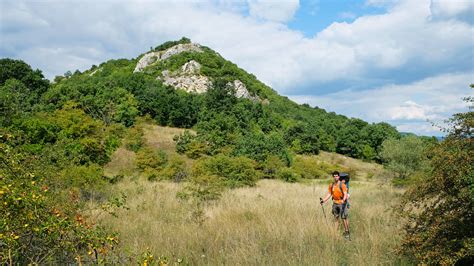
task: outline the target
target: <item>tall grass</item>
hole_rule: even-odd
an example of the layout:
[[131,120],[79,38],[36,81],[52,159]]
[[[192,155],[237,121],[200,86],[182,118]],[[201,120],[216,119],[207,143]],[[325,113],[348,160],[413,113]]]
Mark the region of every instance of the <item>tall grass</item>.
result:
[[181,262],[196,265],[208,264],[247,265],[380,265],[401,263],[394,253],[394,248],[400,242],[399,222],[390,211],[392,205],[396,203],[400,192],[387,185],[370,182],[351,182],[351,202],[350,217],[352,241],[346,241],[342,236],[342,227],[336,232],[330,213],[331,207],[329,203],[324,206],[327,217],[326,222],[318,199],[327,193],[327,184],[331,181],[291,184],[273,180],[260,180],[254,188],[243,188],[226,191],[220,199],[206,207],[204,223],[200,225],[194,222],[191,216],[193,205],[178,200],[176,196],[182,185],[164,182],[150,182],[139,179],[133,181],[129,179],[112,186],[112,193],[125,193],[128,197],[127,205],[130,209],[117,212],[118,218],[102,212],[98,206],[92,215],[99,223],[120,233],[120,250],[135,257],[148,249],[156,256],[166,256],[171,264]]

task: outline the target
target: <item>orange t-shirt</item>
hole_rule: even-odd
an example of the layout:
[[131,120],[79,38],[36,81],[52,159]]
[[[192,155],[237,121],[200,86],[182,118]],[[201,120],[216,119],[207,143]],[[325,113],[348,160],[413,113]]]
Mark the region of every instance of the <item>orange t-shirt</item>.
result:
[[333,201],[336,204],[341,204],[343,203],[344,193],[345,191],[347,194],[347,188],[345,184],[343,182],[342,185],[342,191],[341,191],[338,183],[342,181],[338,181],[336,184],[332,183],[329,185],[329,193],[332,195]]

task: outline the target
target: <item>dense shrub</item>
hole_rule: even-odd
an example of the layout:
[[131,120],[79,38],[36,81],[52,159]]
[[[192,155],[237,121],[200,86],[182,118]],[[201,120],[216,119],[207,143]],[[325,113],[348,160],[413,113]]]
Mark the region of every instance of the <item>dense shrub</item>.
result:
[[285,167],[283,168],[281,168],[277,175],[278,178],[287,182],[293,183],[299,181],[301,177],[299,174],[294,172],[291,168]]
[[222,178],[226,186],[233,188],[243,186],[254,186],[256,182],[259,178],[259,174],[256,170],[256,163],[252,160],[245,157],[231,157],[220,154],[212,157],[202,158],[197,161],[196,162],[193,167],[192,174],[194,176],[210,176],[214,175]]
[[143,136],[144,138],[143,128],[138,125],[134,125],[136,126],[130,128],[127,133],[125,139],[125,146],[128,150],[136,152],[143,146],[144,142]]
[[[66,202],[57,199],[57,192],[49,188],[46,181],[49,177],[48,175],[36,175],[29,169],[29,165],[24,163],[27,158],[23,155],[15,152],[8,144],[0,143],[0,188],[0,199],[2,203],[0,210],[0,263],[13,265],[40,264],[60,264],[65,263],[69,264],[82,263],[104,263],[105,256],[110,253],[117,242],[117,238],[96,227],[78,212],[78,202],[71,199]],[[5,141],[5,135],[0,138]]]
[[179,182],[187,178],[188,174],[186,170],[186,166],[184,160],[178,156],[174,155],[175,156],[170,156],[170,157],[166,166],[161,172],[161,174],[163,178],[168,180],[172,180],[175,182]]
[[269,155],[266,159],[262,164],[261,169],[264,178],[272,178],[270,179],[276,178],[281,168],[286,167],[286,163],[283,161],[277,156],[273,155]]
[[[474,112],[470,111],[465,113],[456,114],[450,121],[450,125],[447,136],[443,142],[432,150],[431,161],[432,170],[426,172],[422,182],[418,182],[412,185],[406,193],[403,201],[399,208],[400,213],[404,215],[407,221],[404,227],[405,234],[401,251],[412,258],[419,264],[436,265],[472,265],[474,261],[474,219],[473,211],[474,207],[474,143],[473,138]],[[468,98],[472,110],[473,98]]]
[[319,162],[316,158],[312,157],[296,156],[293,163],[292,168],[294,172],[298,174],[303,178],[314,179],[318,178],[322,178],[331,173],[329,169],[333,169],[330,166],[323,162]]
[[168,41],[154,48],[154,51],[160,51],[165,50],[174,46],[178,44],[182,44],[191,43],[191,41],[189,38],[183,37],[180,40],[176,41]]
[[252,132],[246,134],[237,141],[233,154],[237,156],[244,156],[253,159],[258,162],[264,162],[269,155],[277,155],[280,159],[286,160],[287,151],[285,143],[282,136],[276,132],[273,132],[269,134],[265,134],[262,132]]
[[62,170],[60,174],[60,178],[64,181],[63,185],[66,187],[73,187],[82,189],[84,191],[88,191],[102,188],[106,181],[103,177],[103,169],[100,165],[91,163],[93,164],[81,165],[75,165]]
[[428,159],[426,153],[426,149],[427,147],[420,137],[412,136],[408,136],[400,139],[389,139],[383,142],[381,156],[385,163],[387,168],[397,173],[399,178],[405,179],[412,175],[416,172],[422,170],[427,167]]
[[225,188],[225,184],[222,177],[214,175],[200,174],[202,175],[192,175],[188,183],[177,193],[177,197],[182,200],[187,201],[191,203],[191,219],[195,222],[202,226],[206,218],[204,209],[206,205],[213,201],[218,200],[221,196]]
[[151,182],[153,180],[161,179],[160,171],[163,170],[167,163],[168,159],[166,153],[160,150],[157,150],[150,147],[144,147],[138,151],[136,155],[135,162],[137,166]]
[[195,141],[195,135],[191,134],[192,133],[188,130],[185,130],[184,133],[177,135],[174,136],[173,139],[175,141],[176,145],[176,151],[180,154],[182,154],[186,152],[189,148],[189,146],[194,139]]

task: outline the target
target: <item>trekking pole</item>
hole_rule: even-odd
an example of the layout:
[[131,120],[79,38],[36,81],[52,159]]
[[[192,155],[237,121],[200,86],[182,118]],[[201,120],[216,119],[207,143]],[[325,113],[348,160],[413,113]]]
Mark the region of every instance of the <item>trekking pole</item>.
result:
[[[325,220],[327,225],[328,225],[328,223],[324,208],[323,204],[321,204],[322,209]],[[321,197],[320,200],[321,203],[323,201]]]

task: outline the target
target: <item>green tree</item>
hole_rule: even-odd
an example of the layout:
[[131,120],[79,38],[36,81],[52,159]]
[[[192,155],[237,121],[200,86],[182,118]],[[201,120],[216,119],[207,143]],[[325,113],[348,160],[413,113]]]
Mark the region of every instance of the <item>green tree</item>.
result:
[[275,155],[282,159],[284,158],[286,150],[286,146],[284,141],[282,137],[279,133],[275,132],[266,135],[262,132],[255,131],[257,132],[250,132],[242,137],[239,138],[234,149],[233,154],[237,156],[245,156],[252,159],[256,160],[258,162],[264,162],[269,155]]
[[387,139],[382,145],[381,157],[386,164],[387,168],[395,172],[400,179],[404,179],[427,166],[426,146],[420,138],[411,135],[400,139]]
[[27,64],[24,61],[5,58],[0,60],[0,86],[2,86],[7,80],[11,79],[15,79],[19,81],[24,84],[31,94],[35,94],[35,99],[38,100],[41,95],[49,88],[49,81],[45,79],[40,70],[34,70]]
[[21,82],[15,79],[8,79],[0,88],[0,126],[7,126],[12,123],[13,119],[17,118],[22,115],[31,110],[32,104],[31,98],[29,94],[28,90],[25,85]]
[[225,185],[232,188],[244,186],[254,186],[259,177],[258,173],[255,169],[256,165],[255,161],[245,157],[231,157],[220,154],[212,157],[199,159],[193,166],[192,174],[194,177],[205,176],[216,176],[222,179]]
[[363,128],[362,133],[368,145],[374,150],[375,154],[374,158],[362,157],[368,159],[374,159],[378,162],[382,162],[381,161],[380,153],[382,148],[382,143],[386,140],[391,138],[395,139],[399,139],[400,135],[396,128],[392,126],[387,123],[382,122],[367,126],[367,127]]
[[450,126],[447,130],[447,136],[444,141],[433,149],[431,162],[432,170],[426,173],[423,181],[415,184],[405,193],[403,201],[399,208],[400,213],[404,214],[407,221],[404,227],[405,236],[401,248],[402,252],[415,260],[418,264],[433,265],[472,265],[474,261],[474,146],[473,136],[474,114],[472,110],[473,97],[466,100],[471,104],[470,111],[454,115],[450,122]]

